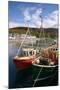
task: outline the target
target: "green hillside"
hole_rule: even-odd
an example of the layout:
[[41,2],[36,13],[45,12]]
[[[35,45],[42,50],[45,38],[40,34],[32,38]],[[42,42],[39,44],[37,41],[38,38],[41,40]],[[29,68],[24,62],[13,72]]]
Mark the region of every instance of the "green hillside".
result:
[[[58,36],[58,29],[54,28],[46,28],[48,29],[44,29],[45,36],[48,37],[48,36],[52,38],[54,38]],[[28,28],[26,27],[17,27],[13,28],[9,28],[9,33],[11,33],[15,34],[16,33],[21,34],[25,34]],[[29,28],[31,33],[31,35],[33,35],[37,37],[39,37],[40,31],[40,29],[36,28]]]

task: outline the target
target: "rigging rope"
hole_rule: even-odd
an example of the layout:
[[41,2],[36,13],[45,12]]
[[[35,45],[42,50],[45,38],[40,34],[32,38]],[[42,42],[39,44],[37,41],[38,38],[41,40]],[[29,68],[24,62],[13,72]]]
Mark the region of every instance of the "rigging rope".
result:
[[[31,37],[30,33],[31,35],[29,28],[28,29],[24,38],[18,50],[17,55],[18,56],[20,50],[26,38],[28,33],[29,33],[30,37]],[[33,42],[31,38],[32,46],[33,48]]]
[[[40,30],[39,39],[36,49],[36,51],[39,46],[39,42],[41,41],[41,37],[43,34],[43,41],[45,41],[41,43],[43,43],[44,46],[45,44],[45,48],[47,44],[46,41],[45,34],[44,33],[44,29],[42,28],[43,26],[42,25],[43,23],[42,16],[40,16],[41,20],[41,26]],[[39,49],[40,49],[40,48],[39,47]]]
[[28,29],[26,33],[26,34],[18,50],[17,55],[18,55],[21,48],[24,42],[28,32]]
[[[32,46],[33,47],[33,41],[32,38],[30,39],[31,40]],[[30,30],[29,30],[29,34],[31,38],[31,33],[30,33]],[[28,28],[29,29],[29,28]]]
[[39,72],[34,82],[33,87],[34,87],[40,74],[43,68],[44,67],[42,67]]
[[[26,23],[28,28],[29,33],[31,40],[30,38],[32,45],[33,48],[33,41],[31,37],[31,34],[29,28],[29,23],[28,25],[29,21],[26,21],[25,25]],[[27,22],[28,22],[28,23],[27,24]]]

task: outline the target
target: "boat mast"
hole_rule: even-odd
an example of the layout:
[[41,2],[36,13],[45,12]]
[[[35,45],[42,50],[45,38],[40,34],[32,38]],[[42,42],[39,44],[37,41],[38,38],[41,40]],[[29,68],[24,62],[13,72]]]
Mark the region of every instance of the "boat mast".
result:
[[[43,46],[46,47],[47,44],[46,44],[45,33],[44,33],[44,28],[43,28],[43,17],[42,17],[42,13],[40,14],[40,19],[41,19],[41,25],[40,25],[40,28],[39,28],[40,34],[39,34],[39,42],[38,42],[38,46],[37,47],[40,47],[39,49],[41,49],[41,46]],[[42,42],[41,42],[42,41]],[[41,44],[42,44],[42,45]],[[41,46],[40,45],[41,45]]]

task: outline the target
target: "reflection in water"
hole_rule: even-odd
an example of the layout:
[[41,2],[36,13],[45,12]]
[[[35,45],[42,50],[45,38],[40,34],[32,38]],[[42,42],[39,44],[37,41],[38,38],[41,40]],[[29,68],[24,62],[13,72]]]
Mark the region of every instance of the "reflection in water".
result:
[[16,71],[16,82],[15,80],[16,87],[24,87],[22,88],[27,87],[32,87],[33,83],[32,70],[32,68],[28,68],[28,69]]
[[[48,70],[47,71],[43,69],[38,79],[36,79],[37,75],[36,76],[34,76],[35,72],[33,72],[33,67],[24,70],[19,70],[20,71],[16,70],[16,80],[15,80],[15,86],[16,86],[16,88],[24,88],[24,87],[40,87],[40,86],[53,86],[53,85],[57,85],[58,84],[58,71],[57,70],[58,67],[54,68],[52,71],[51,70],[49,72],[47,72]],[[36,72],[37,74],[40,72],[37,73],[37,71]],[[36,70],[35,68],[34,68]],[[43,74],[45,74],[43,75]],[[51,73],[50,72],[51,72]],[[35,77],[35,78],[34,77]],[[36,82],[36,83],[35,83]]]

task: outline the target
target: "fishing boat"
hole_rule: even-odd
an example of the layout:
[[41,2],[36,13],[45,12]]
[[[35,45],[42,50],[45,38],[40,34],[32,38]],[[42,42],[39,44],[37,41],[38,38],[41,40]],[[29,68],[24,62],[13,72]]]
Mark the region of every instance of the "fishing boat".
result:
[[[34,42],[31,40],[32,38],[31,37],[33,37],[30,34],[29,26],[25,35],[24,36],[20,46],[18,50],[17,55],[13,58],[13,61],[14,62],[17,69],[19,69],[22,70],[28,68],[32,66],[32,61],[34,61],[34,59],[36,54],[36,50],[33,48],[33,44]],[[29,47],[29,44],[31,44],[31,47]],[[27,38],[29,36],[29,38]],[[26,41],[27,39],[28,41]],[[28,40],[29,39],[29,40]],[[30,42],[29,42],[30,41]]]
[[16,66],[16,68],[20,69],[24,69],[30,67],[32,64],[33,59],[34,61],[35,54],[35,50],[32,48],[23,48],[21,53],[19,57],[19,55],[14,57],[14,62]]
[[33,41],[32,44],[32,48],[27,46],[28,47],[23,47],[24,42],[29,32],[30,35],[30,32],[29,27],[22,42],[18,50],[18,52],[16,56],[14,58],[14,62],[16,66],[16,68],[21,69],[25,69],[33,65],[34,66],[40,67],[44,67],[49,68],[56,67],[58,63],[58,48],[57,44],[53,45],[47,46],[45,38],[44,30],[42,24],[43,24],[42,21],[43,23],[42,16],[40,16],[41,20],[41,24],[39,38],[41,40],[41,35],[43,35],[43,40],[42,38],[43,42],[44,40],[43,45],[46,45],[42,48],[43,47],[39,46],[39,43],[40,41],[38,42],[36,48],[33,47]]
[[[39,47],[39,56],[35,58],[35,61],[32,62],[32,63],[34,66],[38,66],[38,67],[47,67],[48,68],[56,67],[58,65],[58,44],[56,43],[53,44],[51,43],[48,45],[48,42],[46,42],[45,33],[43,28],[43,18],[42,15],[40,17],[41,18],[41,27],[40,28],[39,40],[41,40],[38,42],[37,47]],[[42,40],[42,45],[40,45],[41,44],[41,42],[40,42]],[[36,53],[36,56],[37,56],[37,53]],[[41,39],[43,37],[43,39]],[[54,42],[54,39],[53,42]],[[36,48],[37,51],[37,48]],[[49,40],[51,40],[49,39]],[[40,44],[39,44],[40,43]],[[42,46],[42,47],[41,47]]]
[[[55,81],[57,81],[56,83],[58,83],[58,80],[57,78],[58,78],[58,44],[56,43],[53,44],[51,43],[48,45],[46,41],[44,31],[42,23],[43,25],[42,21],[43,23],[42,18],[41,16],[41,23],[40,34],[40,36],[42,32],[43,34],[44,40],[43,44],[39,46],[39,42],[38,44],[37,48],[38,46],[40,50],[39,49],[39,54],[36,53],[36,57],[34,61],[32,63],[33,67],[32,72],[33,78],[34,80],[33,87],[37,85],[41,86],[40,85],[42,86],[44,84],[42,82],[46,82],[44,83],[45,87],[47,85],[49,85],[49,83],[45,83],[49,81],[49,80],[53,80],[54,82],[54,80],[55,79],[52,79],[56,77],[56,80]],[[42,48],[40,47],[43,46]],[[41,36],[40,37],[41,39]]]
[[[37,66],[42,67],[48,68],[55,67],[58,65],[58,50],[57,45],[54,45],[52,46],[42,50],[41,55],[39,58],[34,58],[37,60],[33,61],[33,65]],[[38,62],[39,62],[39,63],[38,64]]]
[[[33,87],[38,86],[36,85],[41,86],[45,85],[44,86],[50,85],[54,84],[53,85],[55,84],[56,86],[58,83],[58,49],[57,44],[50,46],[46,48],[42,48],[42,49],[37,57],[37,54],[36,57],[34,61],[32,63],[33,67],[32,65],[32,71],[33,81],[34,79]],[[51,84],[49,83],[51,82]],[[51,81],[51,80],[52,80],[53,81]],[[49,81],[49,82],[48,83],[48,81]]]

